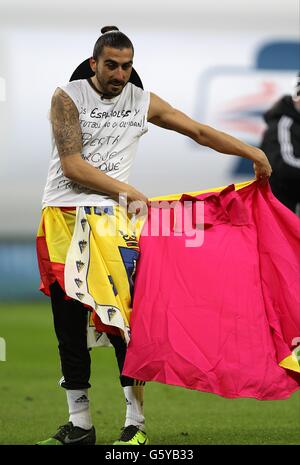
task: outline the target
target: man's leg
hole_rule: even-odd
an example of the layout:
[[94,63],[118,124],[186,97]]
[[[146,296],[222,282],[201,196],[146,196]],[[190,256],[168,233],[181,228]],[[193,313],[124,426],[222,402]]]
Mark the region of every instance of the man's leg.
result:
[[89,351],[87,347],[87,326],[88,310],[78,301],[71,299],[66,299],[65,294],[57,282],[50,286],[51,298],[54,326],[58,342],[63,378],[61,386],[69,390],[85,389],[89,388],[90,368],[91,363]]
[[113,444],[126,445],[144,445],[150,443],[145,432],[144,401],[144,390],[145,382],[137,380],[121,375],[123,369],[126,353],[126,344],[121,336],[111,335],[107,334],[110,341],[114,348],[120,373],[120,383],[123,388],[126,405],[126,416],[124,426],[120,439]]
[[63,376],[60,385],[66,389],[67,398],[69,410],[69,422],[61,427],[57,433],[51,438],[45,441],[38,443],[44,445],[61,443],[62,444],[91,444],[95,443],[95,431],[92,424],[89,406],[88,393],[90,373],[90,355],[87,346],[87,324],[88,310],[79,302],[72,299],[66,299],[63,291],[56,281],[50,288],[54,325],[57,338]]

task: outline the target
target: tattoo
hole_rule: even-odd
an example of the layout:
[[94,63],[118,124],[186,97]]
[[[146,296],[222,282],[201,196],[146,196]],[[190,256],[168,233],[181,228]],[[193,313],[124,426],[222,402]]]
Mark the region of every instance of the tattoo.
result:
[[82,147],[82,134],[79,121],[79,116],[77,108],[72,100],[63,90],[58,88],[53,95],[51,105],[51,121],[55,140],[60,157],[65,157],[65,156],[77,153],[81,153]]

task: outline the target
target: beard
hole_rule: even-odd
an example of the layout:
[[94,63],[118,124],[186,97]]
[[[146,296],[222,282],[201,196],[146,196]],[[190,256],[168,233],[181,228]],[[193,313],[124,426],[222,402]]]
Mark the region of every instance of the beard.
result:
[[98,82],[99,86],[101,90],[99,91],[101,92],[103,97],[106,98],[112,98],[117,96],[120,95],[127,82],[114,80],[110,80],[106,81],[103,78],[102,80],[100,76],[97,72],[96,74],[96,78]]

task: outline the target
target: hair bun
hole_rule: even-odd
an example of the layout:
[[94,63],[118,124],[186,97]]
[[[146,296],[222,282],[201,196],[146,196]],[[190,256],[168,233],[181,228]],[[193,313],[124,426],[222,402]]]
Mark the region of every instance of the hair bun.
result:
[[119,31],[118,27],[114,26],[106,26],[101,28],[101,33],[104,34],[108,32],[115,31]]

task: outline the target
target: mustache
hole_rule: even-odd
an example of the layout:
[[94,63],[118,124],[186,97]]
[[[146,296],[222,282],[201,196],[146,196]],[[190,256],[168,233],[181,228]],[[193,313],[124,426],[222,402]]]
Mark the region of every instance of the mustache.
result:
[[108,82],[111,84],[114,85],[123,85],[126,83],[123,81],[112,80]]

